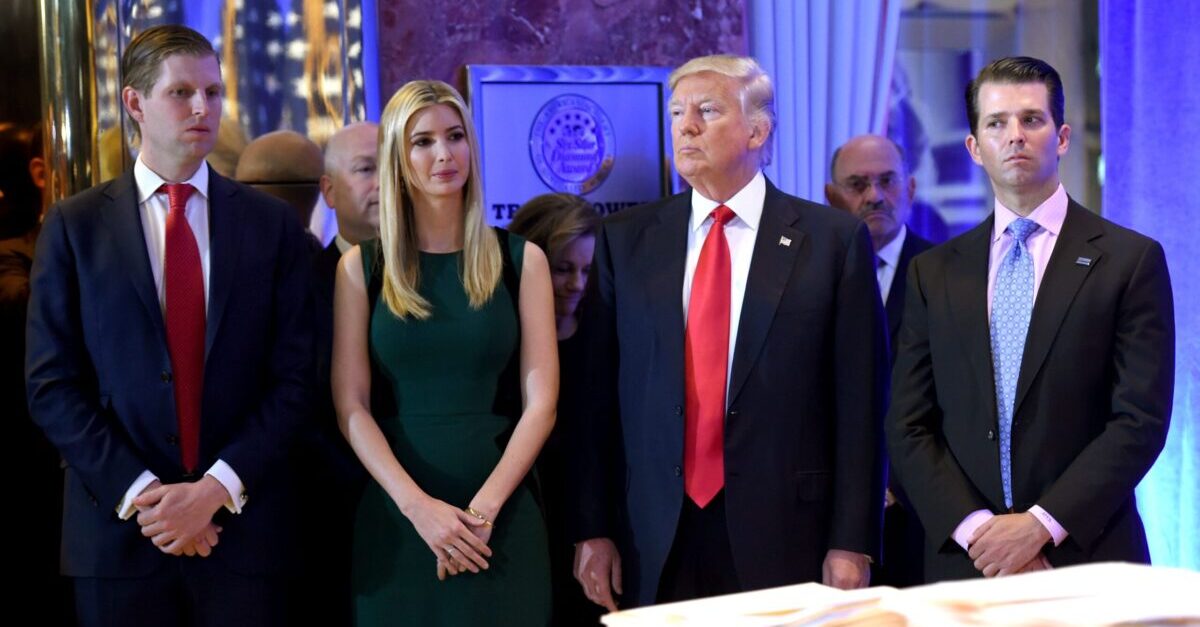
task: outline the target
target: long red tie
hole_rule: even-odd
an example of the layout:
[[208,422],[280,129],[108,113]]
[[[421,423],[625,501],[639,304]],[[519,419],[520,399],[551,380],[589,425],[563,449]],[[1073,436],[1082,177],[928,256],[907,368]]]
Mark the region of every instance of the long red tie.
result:
[[702,247],[691,288],[686,329],[685,362],[686,410],[684,464],[686,493],[701,509],[710,503],[724,485],[723,443],[723,426],[725,410],[730,316],[731,258],[723,227],[736,215],[727,207],[721,204],[712,213],[713,223]]
[[193,472],[198,462],[201,400],[203,387],[204,349],[206,320],[204,284],[198,245],[186,217],[187,200],[195,190],[189,183],[163,184],[169,199],[169,211],[166,223],[164,273],[167,341],[173,373],[173,379],[182,463],[187,472]]

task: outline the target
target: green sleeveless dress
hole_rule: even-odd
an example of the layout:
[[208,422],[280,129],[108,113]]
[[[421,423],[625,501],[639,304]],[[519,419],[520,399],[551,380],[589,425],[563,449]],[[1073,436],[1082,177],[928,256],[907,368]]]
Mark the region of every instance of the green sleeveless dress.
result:
[[[466,507],[499,461],[513,427],[512,419],[493,413],[499,378],[518,343],[519,325],[512,300],[502,281],[484,308],[472,310],[458,276],[459,253],[440,254],[420,253],[420,292],[432,305],[432,316],[425,321],[396,319],[380,299],[372,309],[369,334],[369,349],[375,375],[372,386],[389,386],[397,412],[374,416],[400,463],[425,492],[454,506]],[[464,573],[438,582],[435,556],[378,483],[371,481],[358,507],[354,532],[353,573],[356,624],[362,626],[548,626],[551,608],[550,571],[546,532],[541,512],[526,481],[517,488],[498,516],[489,544],[493,551],[489,569],[478,574]],[[379,241],[373,240],[362,244],[366,285],[371,285],[372,264]],[[515,270],[521,269],[525,239],[509,236],[509,252]]]

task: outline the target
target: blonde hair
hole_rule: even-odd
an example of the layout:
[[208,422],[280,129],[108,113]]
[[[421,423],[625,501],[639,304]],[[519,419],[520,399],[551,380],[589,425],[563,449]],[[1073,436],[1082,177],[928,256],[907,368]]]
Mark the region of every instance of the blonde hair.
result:
[[463,191],[464,211],[464,242],[460,267],[460,278],[471,307],[479,310],[489,301],[501,278],[502,258],[498,240],[493,230],[486,225],[477,138],[472,119],[462,98],[454,88],[443,81],[410,81],[399,89],[388,103],[382,115],[379,178],[380,237],[384,260],[382,297],[391,312],[399,318],[412,317],[423,321],[431,315],[431,304],[419,292],[419,252],[415,233],[411,183],[413,179],[412,166],[409,160],[408,123],[417,112],[427,107],[439,104],[450,106],[460,116],[470,150],[470,171]]
[[767,138],[760,153],[760,165],[768,165],[771,160],[776,123],[773,86],[769,77],[754,58],[729,55],[711,55],[692,59],[670,73],[668,80],[670,89],[674,91],[679,81],[688,76],[704,72],[713,72],[738,80],[742,85],[739,95],[743,113],[753,123],[765,123],[767,127]]

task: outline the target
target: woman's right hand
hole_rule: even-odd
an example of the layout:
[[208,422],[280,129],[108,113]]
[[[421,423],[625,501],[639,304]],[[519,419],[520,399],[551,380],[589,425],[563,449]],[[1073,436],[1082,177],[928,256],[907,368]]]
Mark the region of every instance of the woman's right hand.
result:
[[453,575],[465,570],[474,573],[489,567],[486,557],[491,557],[492,552],[485,542],[470,529],[479,521],[462,510],[437,499],[426,496],[424,500],[404,513],[438,560],[438,576],[441,581],[446,574]]

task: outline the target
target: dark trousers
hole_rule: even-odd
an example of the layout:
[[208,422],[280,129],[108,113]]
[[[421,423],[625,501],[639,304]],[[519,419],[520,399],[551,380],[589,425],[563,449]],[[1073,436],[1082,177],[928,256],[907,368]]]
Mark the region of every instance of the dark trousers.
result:
[[169,565],[153,576],[141,578],[75,578],[76,607],[80,627],[153,627],[286,626],[285,612],[287,608],[284,580],[280,577],[250,577],[229,572],[215,555],[208,558],[184,557],[173,559]]
[[897,502],[885,509],[884,520],[882,558],[881,563],[873,564],[870,586],[888,586],[902,588],[925,584],[924,569],[924,532],[919,520],[912,510],[902,502]]
[[673,544],[659,581],[657,602],[664,603],[728,594],[742,591],[734,566],[726,522],[725,498],[723,490],[702,510],[686,496]]

